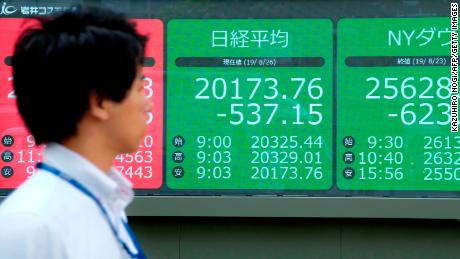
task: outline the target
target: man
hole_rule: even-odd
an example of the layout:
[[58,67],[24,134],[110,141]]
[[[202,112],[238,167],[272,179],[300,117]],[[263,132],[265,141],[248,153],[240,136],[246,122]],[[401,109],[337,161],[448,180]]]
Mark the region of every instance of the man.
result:
[[134,199],[131,183],[111,167],[116,154],[134,152],[146,130],[147,113],[151,107],[145,96],[141,68],[147,38],[138,34],[133,24],[129,23],[123,15],[107,10],[79,7],[48,20],[38,20],[38,25],[30,28],[21,35],[16,44],[12,60],[14,89],[17,97],[18,110],[37,144],[46,144],[43,163],[38,165],[38,172],[6,199],[0,207],[0,258],[86,258],[145,258],[141,248],[126,222],[125,207]]

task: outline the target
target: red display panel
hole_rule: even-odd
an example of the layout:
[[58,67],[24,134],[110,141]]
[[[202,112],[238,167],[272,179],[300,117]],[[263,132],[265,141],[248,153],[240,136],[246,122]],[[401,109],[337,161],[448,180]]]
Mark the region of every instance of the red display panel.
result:
[[0,20],[0,141],[0,188],[15,188],[19,185],[26,179],[35,173],[35,164],[42,160],[43,147],[36,147],[33,138],[26,129],[17,111],[15,103],[15,96],[12,85],[12,68],[8,65],[10,56],[12,55],[15,41],[19,34],[25,27],[30,25],[25,19],[13,18],[4,18]]
[[123,174],[132,181],[136,189],[155,189],[161,186],[163,177],[162,173],[163,163],[162,159],[163,139],[162,135],[163,129],[163,24],[161,20],[157,19],[133,19],[137,26],[138,32],[149,37],[146,48],[145,59],[143,70],[146,93],[152,103],[153,107],[152,111],[149,115],[147,134],[141,142],[138,151],[133,154],[119,155],[115,160],[115,167]]
[[[0,18],[0,155],[0,189],[10,189],[18,187],[22,182],[35,173],[35,164],[43,159],[43,147],[36,147],[33,138],[26,129],[16,109],[14,92],[12,86],[12,70],[9,64],[9,58],[12,54],[15,41],[22,30],[30,25],[24,18]],[[149,117],[147,134],[142,140],[136,153],[117,156],[114,165],[119,171],[132,181],[135,189],[158,189],[162,183],[162,160],[163,102],[163,25],[160,19],[133,19],[140,33],[149,36],[145,55],[146,59],[143,69],[146,93],[153,105],[152,111]]]

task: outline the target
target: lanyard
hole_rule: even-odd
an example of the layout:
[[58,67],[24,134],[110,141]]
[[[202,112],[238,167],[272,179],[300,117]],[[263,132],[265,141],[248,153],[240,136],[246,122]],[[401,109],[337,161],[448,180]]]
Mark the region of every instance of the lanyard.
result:
[[36,166],[38,168],[49,172],[67,182],[76,188],[94,201],[99,208],[106,219],[114,235],[117,239],[124,249],[132,259],[146,259],[146,257],[132,229],[131,229],[126,221],[122,219],[123,224],[126,229],[138,252],[137,254],[134,254],[128,247],[125,242],[121,240],[106,210],[98,198],[79,182],[72,178],[66,175],[57,169],[44,163],[39,162]]

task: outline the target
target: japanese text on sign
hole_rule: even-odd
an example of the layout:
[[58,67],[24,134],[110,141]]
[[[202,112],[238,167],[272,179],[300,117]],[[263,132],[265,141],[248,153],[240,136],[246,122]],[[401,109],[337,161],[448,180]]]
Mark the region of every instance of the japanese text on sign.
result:
[[224,30],[220,31],[212,31],[212,48],[218,48],[220,47],[225,48],[229,47],[232,48],[247,48],[254,47],[261,48],[267,46],[278,46],[282,48],[288,47],[289,40],[288,33],[289,32],[279,30],[234,30],[228,31]]

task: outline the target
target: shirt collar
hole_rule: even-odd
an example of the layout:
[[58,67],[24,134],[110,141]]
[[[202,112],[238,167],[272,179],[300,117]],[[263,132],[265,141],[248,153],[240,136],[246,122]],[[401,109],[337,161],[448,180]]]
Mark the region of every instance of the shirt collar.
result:
[[125,210],[125,209],[132,200],[134,195],[131,182],[118,172],[112,167],[108,173],[108,174],[101,170],[92,163],[77,153],[58,143],[49,143],[45,149],[44,154],[44,162],[56,168],[61,171],[66,175],[74,179],[83,185],[114,212],[120,212]]

